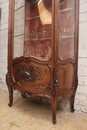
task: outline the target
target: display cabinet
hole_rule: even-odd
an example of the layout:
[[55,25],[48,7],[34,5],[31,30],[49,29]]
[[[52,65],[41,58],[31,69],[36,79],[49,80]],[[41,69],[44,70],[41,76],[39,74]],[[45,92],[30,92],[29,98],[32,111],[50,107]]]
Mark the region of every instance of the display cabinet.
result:
[[[78,40],[79,18],[79,0],[25,0],[24,9],[24,14],[20,14],[21,16],[24,15],[24,42],[23,39],[20,45],[21,45],[18,49],[17,47],[19,43],[20,42],[15,42],[15,26],[14,28],[15,22],[14,24],[15,18],[15,2],[14,0],[10,0],[9,15],[9,22],[8,45],[8,72],[6,76],[6,80],[9,92],[9,105],[11,108],[13,101],[13,91],[15,90],[19,91],[24,98],[27,97],[45,97],[49,99],[51,103],[52,107],[52,118],[54,125],[56,122],[56,110],[58,103],[62,97],[68,97],[70,100],[70,104],[71,112],[74,112],[74,103],[75,95],[78,84]],[[21,51],[20,55],[15,54],[15,52],[19,52]]]

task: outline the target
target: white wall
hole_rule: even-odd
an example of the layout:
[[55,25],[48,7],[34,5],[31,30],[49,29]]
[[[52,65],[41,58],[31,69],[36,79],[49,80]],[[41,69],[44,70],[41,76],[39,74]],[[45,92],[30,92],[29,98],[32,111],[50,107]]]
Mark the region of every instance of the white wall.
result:
[[79,16],[80,14],[79,23],[79,67],[78,71],[79,79],[79,84],[77,92],[76,101],[76,107],[77,109],[82,111],[87,112],[87,0],[80,0],[80,12]]
[[[8,49],[7,51],[8,47],[7,49],[8,45],[8,24],[9,8],[9,0],[0,0],[1,13],[0,24],[0,89],[5,90],[7,90],[7,88],[5,80],[5,76],[7,72],[7,53]],[[16,10],[18,11],[14,11],[16,12],[15,15],[15,26],[14,33],[15,37],[14,40],[15,44],[14,49],[17,50],[13,52],[15,52],[14,55],[15,56],[21,56],[19,55],[23,54],[23,49],[24,35],[21,35],[22,34],[24,33],[24,8],[25,7],[21,8],[20,7],[24,5],[24,1],[26,0],[15,0],[15,10]],[[18,10],[17,9],[19,8],[21,9]],[[18,36],[16,35],[20,35],[21,36]]]
[[[78,72],[79,78],[79,84],[76,96],[75,105],[76,110],[81,110],[79,111],[87,112],[87,42],[86,44],[87,40],[87,0],[80,0],[80,11],[79,28],[79,32],[80,30],[79,35],[79,68]],[[0,0],[0,6],[2,9],[1,17],[0,22],[0,89],[7,90],[6,84],[5,81],[5,77],[7,70],[7,52],[8,36],[8,12],[9,0]],[[16,0],[16,8],[14,9],[20,8],[18,7],[23,6],[24,2],[24,0]],[[15,38],[15,42],[17,43],[20,42],[21,44],[24,38],[22,35],[21,37],[19,37]],[[24,25],[23,21],[19,20],[22,22],[17,21],[19,22],[21,27],[20,29],[16,29],[15,31],[21,31],[17,33],[22,33],[21,30],[23,31],[23,23]],[[23,52],[19,52],[19,56],[21,53]]]
[[1,13],[0,24],[0,88],[5,90],[7,88],[5,82],[5,77],[7,70],[7,51],[8,37],[8,13],[9,7],[8,9],[9,3],[9,1],[7,0],[0,0]]

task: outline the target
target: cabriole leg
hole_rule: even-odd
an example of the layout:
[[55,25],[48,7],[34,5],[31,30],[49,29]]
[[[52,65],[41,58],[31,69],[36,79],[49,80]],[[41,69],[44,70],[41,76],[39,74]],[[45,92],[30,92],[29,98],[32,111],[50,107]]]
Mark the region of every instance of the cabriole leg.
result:
[[52,111],[52,118],[53,124],[56,124],[56,110],[54,111]]
[[74,94],[71,96],[70,103],[71,112],[74,112],[75,111],[74,106],[75,96],[78,84],[78,77],[76,77],[75,86]]
[[12,107],[13,101],[13,89],[10,87],[8,87],[9,93],[9,101],[8,106],[11,107]]
[[9,93],[9,105],[8,103],[9,107],[12,107],[13,99],[13,91],[11,79],[11,77],[9,71],[6,75],[6,82],[8,87]]
[[70,104],[71,112],[73,113],[75,111],[74,106],[75,94],[72,96],[71,95]]
[[57,106],[56,101],[53,101],[52,104],[52,118],[53,124],[56,124],[56,110]]

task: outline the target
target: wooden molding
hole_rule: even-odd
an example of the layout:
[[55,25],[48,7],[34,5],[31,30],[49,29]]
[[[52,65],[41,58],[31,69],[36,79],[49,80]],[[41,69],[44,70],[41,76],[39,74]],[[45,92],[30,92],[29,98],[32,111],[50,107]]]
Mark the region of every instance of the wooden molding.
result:
[[1,17],[1,7],[0,9],[0,19]]

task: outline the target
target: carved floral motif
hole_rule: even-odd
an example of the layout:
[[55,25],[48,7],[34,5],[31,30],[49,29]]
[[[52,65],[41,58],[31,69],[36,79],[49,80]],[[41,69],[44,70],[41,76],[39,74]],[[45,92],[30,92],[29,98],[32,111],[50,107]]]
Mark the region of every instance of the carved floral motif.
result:
[[58,88],[58,81],[56,75],[54,71],[54,68],[53,70],[53,96],[55,99],[56,95],[56,88]]
[[31,66],[27,66],[23,65],[25,66],[19,66],[16,71],[18,72],[16,72],[21,79],[25,81],[32,82],[34,81],[43,79],[44,75],[44,71],[43,73],[38,67]]
[[10,75],[9,71],[6,75],[6,82],[8,86],[11,85],[12,85]]

